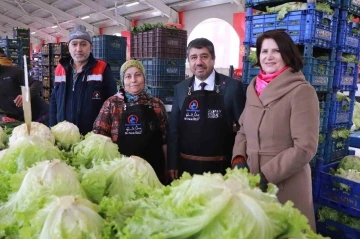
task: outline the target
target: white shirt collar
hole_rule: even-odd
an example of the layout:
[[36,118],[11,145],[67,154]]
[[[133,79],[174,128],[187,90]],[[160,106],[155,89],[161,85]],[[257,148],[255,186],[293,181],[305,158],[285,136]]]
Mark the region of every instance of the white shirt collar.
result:
[[204,81],[199,80],[195,75],[194,87],[194,91],[201,90],[201,88],[200,83],[204,82],[208,84],[205,86],[205,90],[209,91],[213,91],[214,90],[215,80],[215,70],[213,70],[209,77]]

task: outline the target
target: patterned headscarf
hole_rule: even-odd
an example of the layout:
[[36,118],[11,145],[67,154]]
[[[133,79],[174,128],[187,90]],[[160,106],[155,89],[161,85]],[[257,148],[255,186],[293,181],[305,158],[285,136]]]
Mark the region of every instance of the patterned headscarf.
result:
[[[122,86],[125,88],[124,81],[124,77],[126,70],[130,68],[131,67],[135,67],[139,69],[142,73],[145,80],[145,69],[143,65],[140,61],[134,60],[128,60],[121,66],[120,73],[120,77]],[[127,92],[125,92],[125,96],[128,100],[130,102],[136,102],[138,99],[139,95],[145,93],[145,89],[143,92],[138,95],[133,95]]]

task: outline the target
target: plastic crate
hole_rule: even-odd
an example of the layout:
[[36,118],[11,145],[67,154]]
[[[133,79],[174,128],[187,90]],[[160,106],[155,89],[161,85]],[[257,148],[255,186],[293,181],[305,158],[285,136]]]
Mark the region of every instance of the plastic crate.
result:
[[325,166],[323,161],[319,161],[316,166],[316,170],[318,171],[317,177],[318,177],[315,183],[319,183],[319,190],[317,199],[317,203],[333,208],[337,210],[356,217],[360,217],[360,183],[359,183],[343,178],[330,174],[330,170],[336,170],[339,162],[332,163]]
[[304,65],[303,72],[305,76],[305,79],[314,87],[316,91],[321,92],[328,92],[332,91],[333,79],[334,73],[335,61],[317,60],[319,59],[306,57],[304,60]]
[[29,38],[30,36],[30,29],[28,28],[13,28],[13,36],[14,38],[27,37]]
[[54,54],[63,55],[67,55],[71,54],[69,53],[68,44],[66,42],[63,42],[59,43],[55,43],[51,45],[52,49],[52,53]]
[[[259,5],[278,5],[289,2],[290,1],[278,0],[246,0],[246,7],[255,7]],[[341,0],[316,0],[319,2],[324,2],[329,4],[330,6],[335,7],[339,7],[341,3]]]
[[131,35],[131,57],[140,59],[143,58],[161,58],[182,59],[186,59],[187,35],[187,31],[179,29],[156,28],[152,30]]
[[316,221],[317,232],[323,236],[324,236],[336,239],[356,239],[360,238],[360,231],[347,226],[336,222],[331,220],[326,220],[323,222]]
[[[348,155],[349,155],[349,145],[350,137],[346,138],[338,138],[334,139],[332,136],[334,129],[327,134],[325,150],[324,156],[323,158],[326,165],[337,161]],[[337,129],[335,130],[340,130],[341,128]],[[345,129],[349,129],[347,128],[342,128]]]
[[116,59],[121,61],[125,61],[126,59],[126,39],[125,37],[121,37],[109,35],[98,35],[100,36],[96,36],[92,37],[92,40],[93,48],[92,52],[95,58],[106,59]]
[[42,79],[43,87],[46,88],[51,88],[52,86],[51,79],[48,77],[43,77]]
[[170,88],[148,88],[147,91],[150,95],[156,98],[158,98],[164,103],[172,104],[173,100],[174,91],[173,87],[168,87]]
[[330,49],[336,47],[336,37],[338,21],[338,9],[334,10],[334,14],[330,15],[320,11],[312,9],[295,11],[288,12],[282,20],[277,20],[278,13],[257,15],[252,16],[252,9],[249,7],[246,19],[245,43],[252,45],[255,45],[257,38],[265,31],[277,29],[286,29],[287,32],[296,44],[313,44],[316,46]]
[[146,59],[138,60],[144,65],[146,77],[146,85],[150,88],[170,88],[177,84],[181,81],[185,79],[185,59],[158,59]]
[[42,55],[48,55],[52,53],[52,43],[50,43],[42,45],[41,52]]
[[20,47],[20,41],[17,39],[9,39],[5,38],[7,39],[0,39],[0,47],[3,48],[12,48],[19,49]]
[[43,66],[42,69],[42,73],[43,77],[50,77],[52,74],[51,68]]
[[357,16],[360,16],[360,2],[357,0],[342,0],[341,3],[341,8],[347,11],[350,11],[348,12]]
[[250,61],[249,61],[244,58],[246,60],[244,61],[243,62],[243,69],[242,82],[245,84],[249,84],[252,80],[255,77],[259,74],[260,70],[260,68],[258,67],[253,67],[251,66],[255,63]]
[[321,101],[323,102],[319,102],[320,118],[320,124],[319,131],[322,132],[327,132],[328,130],[328,121],[330,106],[330,102],[328,101]]
[[337,36],[338,36],[337,42],[338,48],[342,50],[344,52],[358,55],[359,53],[360,39],[360,24],[358,23],[352,22],[348,22],[347,17],[347,11],[341,11],[341,16],[339,21],[338,32]]
[[50,57],[48,56],[43,56],[42,59],[42,65],[47,66],[51,65],[50,64]]
[[348,128],[352,126],[352,115],[354,107],[354,100],[353,98],[350,102],[346,100],[342,101],[333,100],[330,105],[329,120],[328,128],[332,129],[336,129],[345,127]]
[[345,91],[352,91],[357,90],[358,69],[358,68],[357,64],[353,63],[343,62],[337,62],[337,64],[335,68],[335,75],[333,84],[333,88],[336,90]]
[[112,59],[100,59],[108,63],[110,66],[113,76],[113,77],[118,78],[120,78],[120,70],[121,66],[125,63],[125,60],[121,61],[122,60]]

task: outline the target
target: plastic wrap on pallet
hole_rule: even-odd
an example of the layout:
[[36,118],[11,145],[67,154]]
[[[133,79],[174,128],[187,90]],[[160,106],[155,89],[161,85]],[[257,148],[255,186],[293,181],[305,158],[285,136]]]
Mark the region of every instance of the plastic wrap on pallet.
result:
[[187,31],[179,29],[156,28],[152,30],[144,32],[136,33],[131,35],[131,57],[139,59],[150,58],[161,58],[182,59],[186,59],[187,35]]
[[279,29],[285,29],[296,44],[313,44],[319,47],[330,49],[336,47],[336,36],[338,24],[338,18],[339,10],[334,8],[334,14],[332,15],[313,9],[293,11],[288,12],[283,19],[277,21],[278,13],[256,15],[252,15],[252,9],[248,7],[247,12],[246,21],[245,42],[246,44],[255,45],[257,37],[265,31]]

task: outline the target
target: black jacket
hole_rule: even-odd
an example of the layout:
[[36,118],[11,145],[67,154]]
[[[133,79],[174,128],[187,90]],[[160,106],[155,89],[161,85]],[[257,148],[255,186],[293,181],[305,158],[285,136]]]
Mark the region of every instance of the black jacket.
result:
[[116,81],[114,79],[109,65],[107,65],[103,74],[103,80],[100,82],[88,82],[87,77],[92,71],[92,69],[97,65],[97,60],[90,54],[88,63],[83,67],[83,71],[79,74],[78,79],[73,87],[73,80],[72,67],[70,63],[71,57],[61,58],[59,63],[64,67],[66,74],[66,78],[65,82],[59,83],[55,83],[53,91],[51,95],[50,108],[50,126],[53,126],[65,120],[73,123],[78,126],[81,134],[84,135],[93,130],[93,124],[105,100],[114,95],[117,91]]
[[[0,108],[5,112],[7,116],[22,121],[24,120],[24,115],[23,108],[15,105],[14,101],[17,96],[22,94],[21,90],[21,86],[25,86],[24,74],[24,70],[16,66],[6,66],[0,65]],[[29,76],[29,83],[31,99],[32,111],[32,120],[35,121],[42,116],[49,113],[49,105],[40,95],[42,88],[42,82],[35,80]]]

